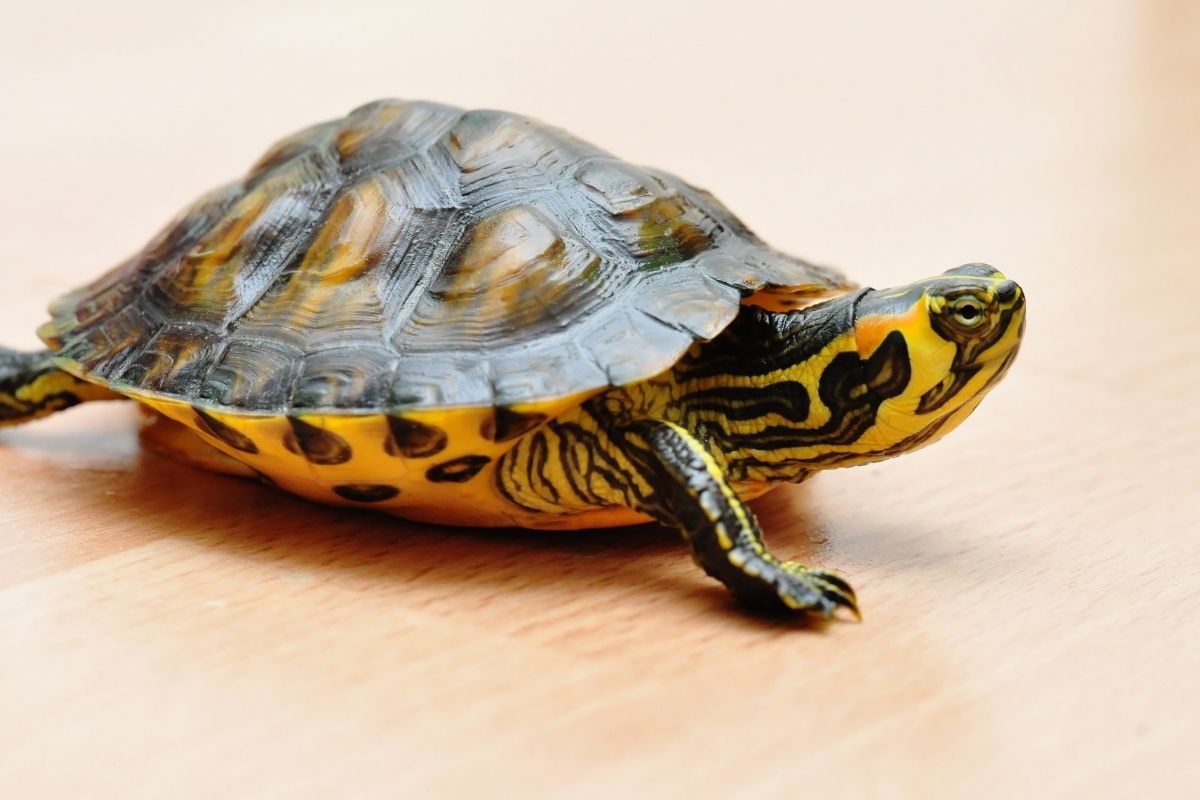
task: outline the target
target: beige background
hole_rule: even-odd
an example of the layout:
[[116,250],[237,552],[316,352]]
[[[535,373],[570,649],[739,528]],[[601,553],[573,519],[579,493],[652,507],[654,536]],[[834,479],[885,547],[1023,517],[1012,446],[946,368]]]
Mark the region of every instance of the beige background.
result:
[[653,528],[562,535],[454,532],[313,506],[255,485],[198,473],[138,451],[131,407],[100,404],[0,436],[0,775],[19,796],[398,796],[428,792],[610,796],[625,789],[671,797],[1072,797],[1195,796],[1198,768],[1200,374],[1195,277],[1200,238],[1200,13],[1192,2],[802,3],[352,3],[36,4],[3,0],[0,28],[0,341],[32,348],[45,301],[129,254],[194,194],[240,173],[275,137],[383,95],[514,109],[560,124],[630,160],[665,167],[713,190],[770,242],[883,286],[985,259],[1022,281],[1030,299],[1028,342],[1010,377],[962,430],[927,452],[781,490],[756,505],[779,551],[842,570],[858,587],[866,621],[809,630],[744,617],[693,567],[669,533]]

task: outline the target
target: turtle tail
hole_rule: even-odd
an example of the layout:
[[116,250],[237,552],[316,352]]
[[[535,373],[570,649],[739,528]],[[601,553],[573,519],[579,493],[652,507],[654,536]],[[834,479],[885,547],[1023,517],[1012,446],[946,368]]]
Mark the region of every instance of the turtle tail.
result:
[[0,347],[0,427],[21,424],[89,400],[112,399],[121,397],[104,387],[84,381],[60,369],[53,363],[51,350],[27,353]]

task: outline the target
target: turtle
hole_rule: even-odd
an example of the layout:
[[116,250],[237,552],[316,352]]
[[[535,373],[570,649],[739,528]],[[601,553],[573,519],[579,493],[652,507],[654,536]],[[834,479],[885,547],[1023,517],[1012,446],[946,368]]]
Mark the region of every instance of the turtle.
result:
[[130,398],[153,411],[149,443],[203,467],[260,478],[285,491],[324,503],[380,510],[412,520],[454,525],[567,530],[658,522],[678,530],[698,565],[748,608],[806,618],[859,613],[855,590],[837,573],[777,558],[767,547],[749,502],[775,486],[803,481],[820,470],[874,462],[931,444],[963,421],[1010,368],[1024,333],[1025,301],[1021,286],[990,265],[972,262],[898,288],[861,288],[839,271],[773,250],[710,193],[666,172],[632,165],[564,131],[518,114],[415,101],[381,100],[283,138],[241,178],[200,197],[127,261],[50,305],[39,352],[0,351],[0,424],[19,424],[88,400]]

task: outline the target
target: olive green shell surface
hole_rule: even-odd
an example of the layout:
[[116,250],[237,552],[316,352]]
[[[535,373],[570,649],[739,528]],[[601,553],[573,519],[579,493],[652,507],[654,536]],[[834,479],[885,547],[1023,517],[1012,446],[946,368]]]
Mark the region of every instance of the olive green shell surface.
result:
[[276,143],[243,180],[213,191],[188,208],[137,254],[93,283],[56,301],[41,334],[72,372],[132,394],[158,395],[198,405],[257,413],[308,411],[371,413],[394,409],[509,405],[562,397],[642,380],[670,367],[693,341],[712,339],[736,316],[743,298],[760,289],[785,288],[813,298],[850,286],[842,275],[771,250],[709,194],[663,172],[632,166],[558,129],[515,114],[418,102],[380,101]]

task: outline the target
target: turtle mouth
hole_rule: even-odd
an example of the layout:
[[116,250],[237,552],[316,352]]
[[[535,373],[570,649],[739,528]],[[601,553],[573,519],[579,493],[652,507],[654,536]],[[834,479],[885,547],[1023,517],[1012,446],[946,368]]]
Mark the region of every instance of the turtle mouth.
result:
[[1024,297],[1017,288],[1010,310],[1010,316],[1007,322],[1007,329],[997,342],[982,355],[981,368],[992,372],[986,384],[980,391],[985,391],[1006,374],[1021,348],[1026,328],[1025,305]]

